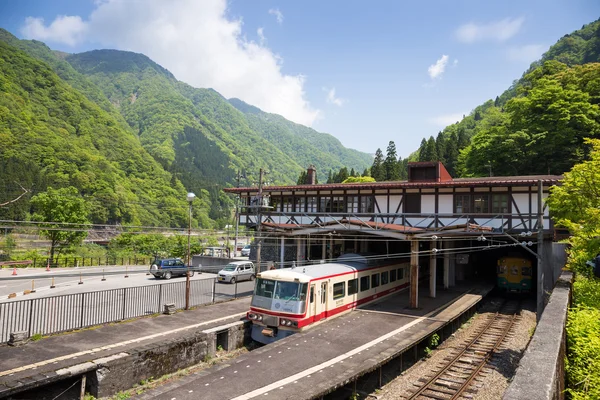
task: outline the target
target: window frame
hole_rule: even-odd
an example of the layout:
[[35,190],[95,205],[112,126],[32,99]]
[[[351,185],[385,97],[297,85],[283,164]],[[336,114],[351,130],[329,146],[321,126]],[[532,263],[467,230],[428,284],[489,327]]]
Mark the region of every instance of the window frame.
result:
[[[333,300],[336,300],[342,298],[346,296],[345,281],[341,281],[333,284]],[[337,289],[338,293],[335,293]],[[340,293],[340,289],[341,287],[341,291]]]

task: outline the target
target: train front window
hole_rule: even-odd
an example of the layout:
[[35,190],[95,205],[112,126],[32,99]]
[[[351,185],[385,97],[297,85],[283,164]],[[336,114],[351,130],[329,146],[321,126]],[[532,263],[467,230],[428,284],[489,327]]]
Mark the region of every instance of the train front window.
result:
[[277,281],[274,294],[274,298],[277,299],[299,301],[304,301],[306,297],[307,289],[307,284],[304,284],[295,282],[291,282]]
[[532,274],[532,268],[530,267],[522,267],[522,276],[531,276]]
[[255,289],[255,296],[259,296],[263,297],[272,298],[275,287],[275,283],[277,283],[273,280],[270,280],[258,278],[257,281]]

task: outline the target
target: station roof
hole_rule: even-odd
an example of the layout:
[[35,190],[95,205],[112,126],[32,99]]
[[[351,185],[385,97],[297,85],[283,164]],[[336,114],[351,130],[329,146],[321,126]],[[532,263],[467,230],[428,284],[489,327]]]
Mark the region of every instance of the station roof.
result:
[[[341,190],[390,189],[407,188],[462,187],[531,186],[541,181],[543,185],[556,185],[563,179],[562,175],[532,175],[530,176],[517,176],[465,178],[455,178],[444,181],[392,181],[378,182],[318,184],[263,186],[263,192],[291,191]],[[241,193],[254,192],[258,191],[258,187],[242,187],[238,188],[224,188],[225,191],[231,193]]]

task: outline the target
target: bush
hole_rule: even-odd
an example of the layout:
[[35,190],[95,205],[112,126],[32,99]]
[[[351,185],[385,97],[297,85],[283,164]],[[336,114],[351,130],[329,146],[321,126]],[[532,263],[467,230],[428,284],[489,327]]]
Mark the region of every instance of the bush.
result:
[[586,278],[578,275],[574,284],[573,292],[574,307],[570,310],[567,322],[567,346],[568,350],[566,368],[568,393],[572,399],[600,399],[600,359],[600,280]]

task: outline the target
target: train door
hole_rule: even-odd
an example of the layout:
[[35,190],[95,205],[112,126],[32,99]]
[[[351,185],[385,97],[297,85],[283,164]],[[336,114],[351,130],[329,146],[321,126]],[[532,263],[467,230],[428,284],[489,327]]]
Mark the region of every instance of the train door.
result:
[[317,301],[316,294],[317,294],[316,290],[316,286],[315,284],[311,284],[310,289],[310,299],[309,297],[310,305],[310,313],[313,319],[314,320],[317,314]]
[[326,282],[322,282],[321,284],[320,309],[321,309],[320,313],[323,314],[323,317],[326,317],[328,308],[327,307],[328,291],[327,293],[328,287],[328,283]]

